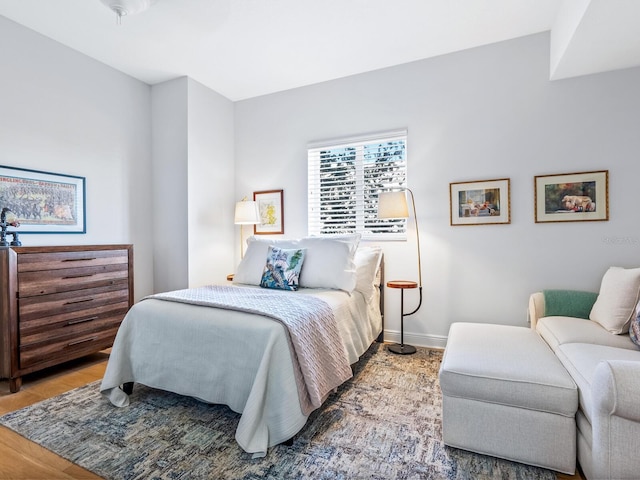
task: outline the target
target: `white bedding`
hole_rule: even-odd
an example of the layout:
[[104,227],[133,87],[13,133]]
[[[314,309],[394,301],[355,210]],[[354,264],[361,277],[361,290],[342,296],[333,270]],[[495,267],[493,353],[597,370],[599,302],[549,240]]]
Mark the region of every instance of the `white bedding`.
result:
[[[263,316],[236,311],[151,299],[138,303],[129,311],[118,332],[100,390],[117,406],[127,406],[130,398],[119,388],[123,383],[135,382],[156,388],[194,397],[210,403],[224,404],[242,414],[236,432],[236,440],[244,450],[257,456],[265,455],[268,447],[290,439],[303,427],[307,419],[301,409],[287,336],[281,323]],[[327,302],[334,312],[341,338],[350,363],[355,363],[381,331],[382,323],[379,308],[379,294],[377,290],[368,304],[360,292],[347,293],[335,290],[301,289],[291,295],[313,295]]]

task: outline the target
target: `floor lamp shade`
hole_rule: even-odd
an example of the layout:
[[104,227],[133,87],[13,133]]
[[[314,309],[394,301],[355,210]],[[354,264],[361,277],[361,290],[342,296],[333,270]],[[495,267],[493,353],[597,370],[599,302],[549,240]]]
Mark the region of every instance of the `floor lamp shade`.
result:
[[378,218],[408,218],[409,214],[405,191],[395,191],[391,192],[382,192],[379,194],[378,205]]
[[407,199],[407,193],[410,195],[411,202],[415,224],[418,262],[418,269],[420,292],[422,288],[421,269],[421,263],[420,244],[418,223],[413,192],[407,187],[399,191],[392,191],[380,192],[378,198],[378,218],[409,218],[409,211]]

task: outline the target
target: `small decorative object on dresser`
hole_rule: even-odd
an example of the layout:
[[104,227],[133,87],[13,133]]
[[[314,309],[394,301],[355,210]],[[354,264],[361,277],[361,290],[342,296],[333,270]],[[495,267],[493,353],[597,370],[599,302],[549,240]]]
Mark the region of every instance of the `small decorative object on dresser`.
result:
[[8,378],[11,393],[19,391],[24,375],[111,347],[121,321],[133,303],[133,245],[96,245],[91,246],[0,247],[0,378]]
[[[5,246],[20,246],[22,245],[18,237],[18,233],[14,231],[11,232],[6,230],[10,226],[16,228],[20,226],[20,224],[15,215],[8,207],[3,207],[0,213],[0,247]],[[12,235],[14,240],[10,243],[6,240],[7,235]]]

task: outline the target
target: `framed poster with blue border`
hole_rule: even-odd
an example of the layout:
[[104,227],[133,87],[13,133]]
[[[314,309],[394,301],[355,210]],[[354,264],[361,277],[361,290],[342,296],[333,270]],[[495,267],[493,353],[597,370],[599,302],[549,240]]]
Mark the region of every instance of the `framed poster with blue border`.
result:
[[86,206],[85,177],[67,175],[0,165],[0,208],[7,208],[13,212],[20,224],[19,233],[86,233]]

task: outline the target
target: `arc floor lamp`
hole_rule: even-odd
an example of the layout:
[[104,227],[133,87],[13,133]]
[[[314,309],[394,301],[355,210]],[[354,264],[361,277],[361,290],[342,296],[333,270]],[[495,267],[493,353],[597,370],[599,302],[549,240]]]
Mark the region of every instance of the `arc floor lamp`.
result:
[[[417,252],[418,268],[418,283],[412,281],[402,280],[396,280],[387,282],[387,287],[400,289],[401,295],[401,330],[400,343],[389,345],[388,350],[397,354],[412,354],[416,352],[416,348],[410,345],[404,344],[404,317],[415,314],[420,308],[422,303],[422,294],[421,261],[419,231],[413,192],[408,188],[398,191],[380,192],[378,200],[378,218],[409,218],[409,211],[407,201],[407,192],[409,193],[415,222]],[[404,289],[419,288],[419,302],[417,307],[412,311],[408,313],[404,313]]]

